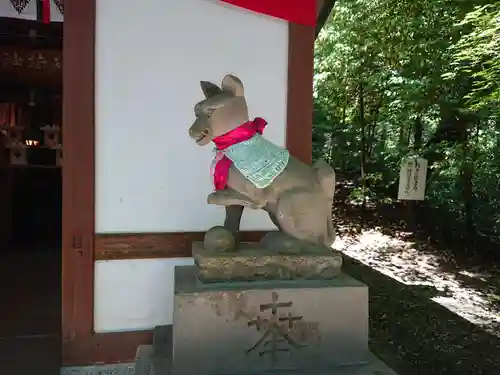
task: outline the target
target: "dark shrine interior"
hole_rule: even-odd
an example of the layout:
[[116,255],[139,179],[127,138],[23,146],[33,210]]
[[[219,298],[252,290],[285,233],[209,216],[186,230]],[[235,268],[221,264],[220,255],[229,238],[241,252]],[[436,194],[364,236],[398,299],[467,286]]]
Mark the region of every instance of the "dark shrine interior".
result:
[[61,318],[61,252],[62,180],[61,176],[62,146],[62,23],[47,23],[18,19],[0,18],[0,306],[0,374],[58,374],[60,364]]
[[61,234],[62,184],[61,176],[62,146],[62,23],[44,24],[40,22],[16,19],[0,18],[0,195],[3,202],[0,206],[0,248],[2,252],[41,251],[53,251],[60,252]]

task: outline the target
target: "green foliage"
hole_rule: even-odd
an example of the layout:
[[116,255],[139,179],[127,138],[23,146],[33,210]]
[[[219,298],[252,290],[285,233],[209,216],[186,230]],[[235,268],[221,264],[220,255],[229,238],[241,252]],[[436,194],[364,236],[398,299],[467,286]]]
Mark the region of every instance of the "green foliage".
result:
[[470,106],[475,110],[490,109],[498,115],[500,110],[500,2],[476,7],[473,11],[469,12],[459,24],[461,26],[468,26],[471,31],[463,36],[456,44],[451,47],[453,55],[452,71],[444,76],[453,79],[459,74],[470,75],[473,79],[473,85],[466,97],[469,101]]
[[359,201],[383,201],[396,197],[400,163],[408,154],[420,154],[429,160],[426,206],[444,217],[453,219],[457,226],[464,226],[468,235],[481,233],[500,237],[500,155],[498,151],[500,144],[500,1],[468,0],[338,0],[332,14],[316,41],[315,66],[313,156],[325,158],[343,175],[357,181],[358,188],[353,191],[352,198]]

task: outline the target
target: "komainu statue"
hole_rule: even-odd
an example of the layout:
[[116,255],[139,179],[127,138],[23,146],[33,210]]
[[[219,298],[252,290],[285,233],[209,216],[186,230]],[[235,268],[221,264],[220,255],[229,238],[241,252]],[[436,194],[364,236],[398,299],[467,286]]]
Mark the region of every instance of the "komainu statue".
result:
[[228,75],[222,80],[221,87],[206,81],[200,83],[206,99],[196,104],[194,109],[196,118],[189,130],[189,135],[201,147],[213,142],[216,148],[216,155],[212,167],[215,191],[208,196],[208,203],[225,206],[226,214],[224,226],[212,228],[215,237],[219,228],[221,236],[224,231],[229,232],[237,239],[242,214],[245,207],[265,210],[279,230],[277,233],[269,233],[262,241],[264,247],[270,247],[281,253],[307,253],[308,249],[321,247],[324,252],[325,247],[330,248],[335,238],[332,222],[332,208],[335,186],[335,171],[326,163],[320,160],[312,166],[306,165],[290,155],[288,151],[272,143],[262,135],[267,122],[261,118],[250,120],[242,82],[236,76]]

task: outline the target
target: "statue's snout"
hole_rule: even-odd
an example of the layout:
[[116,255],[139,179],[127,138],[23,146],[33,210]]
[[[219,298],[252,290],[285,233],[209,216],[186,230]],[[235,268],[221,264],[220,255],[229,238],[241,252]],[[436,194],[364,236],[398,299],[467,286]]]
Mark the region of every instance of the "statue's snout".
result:
[[205,145],[211,141],[211,131],[208,123],[198,118],[197,118],[192,125],[189,130],[189,136],[196,141],[197,145]]

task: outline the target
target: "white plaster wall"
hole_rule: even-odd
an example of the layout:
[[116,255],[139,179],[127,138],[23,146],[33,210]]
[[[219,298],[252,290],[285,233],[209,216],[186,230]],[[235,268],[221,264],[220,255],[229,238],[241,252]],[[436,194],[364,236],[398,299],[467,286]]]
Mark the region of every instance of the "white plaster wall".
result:
[[[226,73],[236,73],[244,83],[251,115],[265,117],[269,123],[265,136],[279,144],[284,144],[287,82],[287,47],[288,31],[286,22],[208,0],[148,0],[139,3],[135,0],[105,0],[97,2],[96,74],[96,233],[136,232],[178,232],[204,230],[223,221],[224,208],[206,205],[206,197],[212,190],[210,171],[213,146],[199,147],[188,137],[188,129],[194,120],[193,105],[203,99],[199,80],[211,80],[219,83]],[[242,229],[257,230],[272,228],[271,222],[264,213],[248,210],[243,219]]]
[[[96,233],[202,231],[223,222],[223,208],[206,205],[206,197],[212,190],[210,167],[213,156],[211,146],[200,148],[188,137],[188,129],[194,119],[193,104],[203,99],[199,80],[210,80],[219,83],[226,73],[238,74],[244,84],[251,115],[264,117],[269,123],[265,135],[278,144],[285,145],[288,25],[285,21],[259,15],[212,0],[149,0],[138,3],[134,0],[103,0],[97,2],[96,43]],[[96,261],[94,328],[96,332],[148,329],[160,324],[172,324],[173,269],[176,264],[192,263],[192,259],[145,259],[145,260]],[[244,230],[272,229],[272,224],[264,213],[246,210],[242,224]]]
[[95,306],[94,323],[94,332],[101,333],[150,329],[158,325],[172,324],[173,308],[173,285],[174,275],[173,271],[175,265],[189,265],[193,264],[192,258],[180,258],[178,259],[151,259],[129,260],[97,261],[95,265],[95,289],[94,302]]

